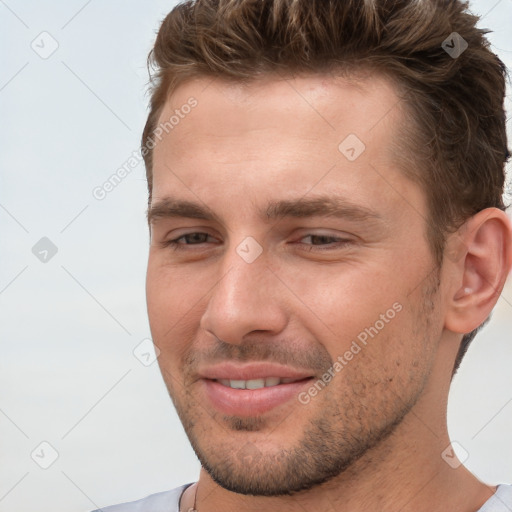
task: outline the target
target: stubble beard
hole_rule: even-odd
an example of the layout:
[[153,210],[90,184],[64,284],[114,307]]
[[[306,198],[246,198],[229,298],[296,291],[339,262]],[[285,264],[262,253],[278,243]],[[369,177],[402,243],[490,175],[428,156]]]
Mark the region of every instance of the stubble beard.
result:
[[[425,349],[424,353],[419,352],[408,375],[403,374],[394,381],[394,390],[389,387],[395,367],[385,368],[378,377],[371,367],[364,372],[365,355],[360,355],[359,363],[351,364],[342,370],[344,377],[342,389],[338,394],[331,392],[337,384],[335,377],[309,405],[296,403],[291,414],[296,422],[312,404],[316,403],[316,413],[307,423],[298,441],[289,446],[275,446],[270,450],[259,449],[258,442],[251,442],[252,431],[261,439],[262,432],[268,432],[265,440],[272,440],[274,430],[278,431],[279,426],[267,424],[265,417],[240,418],[218,415],[213,419],[205,409],[196,403],[193,396],[186,390],[179,400],[167,381],[169,392],[190,442],[202,466],[216,483],[227,490],[244,495],[263,496],[284,496],[306,491],[330,481],[344,472],[390,436],[416,403],[424,390],[431,370],[432,352]],[[433,298],[439,286],[438,274],[426,280],[415,332],[416,339],[429,346],[430,318],[435,304]],[[244,442],[240,443],[238,433],[248,433]],[[220,432],[220,436],[209,436],[211,431]],[[398,386],[396,381],[402,379]]]

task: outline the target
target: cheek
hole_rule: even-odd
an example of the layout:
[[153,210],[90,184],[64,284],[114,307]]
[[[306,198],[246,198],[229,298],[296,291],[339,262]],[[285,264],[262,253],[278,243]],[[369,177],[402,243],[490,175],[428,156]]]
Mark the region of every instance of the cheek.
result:
[[366,401],[372,401],[372,393],[381,394],[384,401],[403,394],[404,401],[408,392],[420,389],[432,363],[431,347],[428,341],[428,333],[432,331],[426,320],[422,306],[424,299],[420,289],[411,295],[407,277],[396,279],[390,273],[368,268],[364,272],[354,267],[337,273],[331,268],[296,280],[295,292],[308,308],[302,308],[303,313],[296,312],[300,324],[320,341],[330,354],[332,360],[339,363],[334,370],[338,376],[339,392],[348,389]]
[[413,402],[424,387],[433,363],[432,354],[426,339],[428,326],[404,300],[402,310],[387,314],[388,323],[380,319],[361,329],[357,325],[347,337],[335,347],[331,346],[330,351],[334,360],[340,363],[336,379],[332,397],[340,403],[345,403],[353,408],[353,412],[347,413],[362,421],[367,417],[384,418],[394,414],[396,409]]
[[404,291],[398,288],[396,280],[392,279],[389,272],[382,273],[375,267],[359,265],[315,266],[310,264],[303,272],[288,272],[281,269],[280,275],[293,292],[296,318],[303,327],[317,334],[318,339],[324,343],[333,357],[340,355],[350,348],[352,341],[370,339],[378,334],[391,331],[394,324],[399,323],[403,311]]
[[193,312],[193,306],[197,301],[196,297],[191,296],[189,286],[183,286],[183,281],[174,270],[164,268],[160,265],[153,264],[150,257],[146,279],[146,295],[148,316],[153,340],[160,349],[162,358],[168,358],[169,349],[172,345],[172,354],[181,354],[189,341],[189,337],[183,334]]

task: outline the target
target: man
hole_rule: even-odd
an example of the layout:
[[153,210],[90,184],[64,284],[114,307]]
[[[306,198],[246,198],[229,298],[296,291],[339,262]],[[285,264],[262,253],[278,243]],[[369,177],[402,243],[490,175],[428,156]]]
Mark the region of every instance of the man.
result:
[[512,486],[486,486],[460,464],[450,444],[445,420],[449,384],[472,338],[492,312],[512,265],[512,232],[502,199],[505,163],[508,157],[503,101],[505,92],[504,65],[490,50],[476,19],[460,1],[420,0],[196,0],[178,5],[162,23],[151,57],[156,67],[149,115],[141,144],[148,175],[151,242],[147,278],[147,299],[150,324],[164,381],[202,467],[198,481],[133,502],[102,509],[111,512],[196,510],[200,512],[261,511],[430,511],[489,512],[512,510]]

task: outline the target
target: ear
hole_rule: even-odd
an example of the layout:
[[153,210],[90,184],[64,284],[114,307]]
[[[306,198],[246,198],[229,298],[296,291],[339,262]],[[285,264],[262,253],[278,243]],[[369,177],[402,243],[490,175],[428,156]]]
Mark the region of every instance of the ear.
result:
[[497,208],[487,208],[468,219],[460,229],[448,237],[445,254],[449,257],[445,260],[448,268],[448,290],[445,320],[445,328],[456,333],[466,334],[477,328],[488,318],[500,295],[512,266],[512,225],[506,214]]

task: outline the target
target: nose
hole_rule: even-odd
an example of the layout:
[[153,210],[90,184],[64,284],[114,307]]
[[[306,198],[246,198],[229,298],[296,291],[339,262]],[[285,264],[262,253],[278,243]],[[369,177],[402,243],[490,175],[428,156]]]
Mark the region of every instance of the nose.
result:
[[255,331],[276,334],[280,333],[287,324],[285,288],[278,278],[266,263],[265,253],[261,254],[257,259],[249,263],[242,258],[234,248],[229,250],[229,254],[224,254],[222,263],[219,267],[219,279],[208,296],[207,306],[200,322],[201,327],[226,343],[235,344],[242,344],[245,336]]

